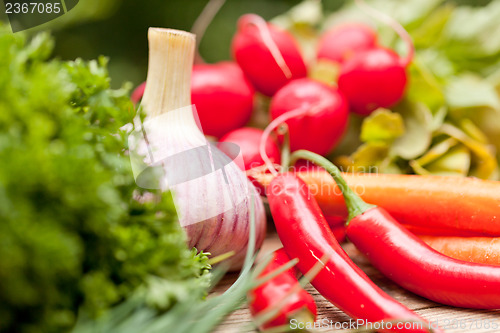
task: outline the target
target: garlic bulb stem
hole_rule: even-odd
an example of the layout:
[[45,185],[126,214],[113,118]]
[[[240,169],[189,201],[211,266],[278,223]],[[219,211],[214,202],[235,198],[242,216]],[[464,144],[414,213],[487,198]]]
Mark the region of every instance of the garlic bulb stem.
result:
[[149,117],[157,116],[173,110],[191,105],[190,89],[192,68],[194,59],[195,43],[195,35],[188,32],[170,29],[156,28],[149,28],[148,32],[149,48],[149,62],[146,87],[141,105]]

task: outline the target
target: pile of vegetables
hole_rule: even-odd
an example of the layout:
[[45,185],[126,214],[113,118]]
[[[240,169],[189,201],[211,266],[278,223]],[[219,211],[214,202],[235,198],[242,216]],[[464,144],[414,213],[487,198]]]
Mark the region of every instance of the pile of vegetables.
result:
[[[70,330],[78,319],[75,332],[207,332],[243,302],[245,293],[258,329],[288,330],[292,321],[313,324],[318,313],[313,298],[303,288],[309,282],[327,299],[351,317],[373,323],[378,321],[420,323],[405,332],[443,332],[384,292],[353,262],[339,244],[347,238],[384,274],[405,289],[436,302],[459,307],[490,309],[500,308],[500,247],[500,188],[498,163],[500,159],[500,39],[491,38],[490,31],[499,29],[500,1],[493,1],[484,8],[458,7],[442,0],[370,1],[370,6],[359,0],[326,17],[319,1],[307,0],[269,22],[254,13],[240,16],[231,45],[233,60],[214,64],[195,63],[195,36],[188,32],[150,27],[148,79],[129,96],[128,86],[111,90],[104,57],[90,62],[49,60],[53,41],[44,33],[28,41],[25,36],[0,32],[0,123],[0,209],[0,258],[0,331],[46,332]],[[282,247],[250,269],[267,230],[264,207],[256,189],[266,198]],[[214,280],[224,275],[225,269],[241,269],[240,277],[226,293],[202,301]],[[212,274],[210,254],[227,264]],[[218,9],[223,2],[211,0],[208,5]]]
[[[273,254],[265,273],[285,265],[284,253],[311,282],[322,295],[352,317],[373,322],[388,320],[421,322],[423,327],[412,331],[429,332],[429,323],[383,292],[347,256],[337,241],[347,236],[380,270],[404,288],[437,302],[460,307],[497,309],[500,272],[490,261],[485,246],[496,233],[499,203],[497,182],[476,180],[457,181],[447,176],[473,176],[485,179],[498,179],[498,155],[494,145],[498,132],[475,115],[478,108],[491,120],[499,117],[498,71],[493,60],[482,62],[483,66],[466,66],[467,54],[456,64],[448,49],[453,38],[449,32],[457,15],[483,16],[497,7],[496,1],[481,9],[450,9],[452,5],[429,0],[419,12],[413,7],[401,24],[357,0],[358,7],[347,7],[323,21],[319,1],[305,1],[289,12],[269,22],[254,14],[243,15],[239,20],[231,48],[235,63],[194,66],[193,80],[205,66],[214,70],[202,84],[191,85],[191,94],[200,116],[201,127],[207,126],[207,134],[220,139],[221,150],[228,141],[241,146],[244,162],[238,165],[265,191],[276,228],[284,247]],[[313,323],[317,309],[290,269],[249,293],[250,309],[261,329],[290,324],[293,318]],[[417,237],[414,233],[441,236],[484,237],[460,241],[483,254],[467,258],[452,251],[437,252],[423,242],[446,241],[428,236]],[[244,83],[258,93],[257,110],[249,124],[262,128],[242,128],[247,122],[232,119],[249,119],[249,103],[237,107],[234,89]],[[387,177],[342,174],[331,162],[318,155],[327,156],[346,171],[388,173]],[[469,58],[486,60],[500,53],[500,48],[484,50],[478,47],[478,53]],[[308,164],[297,174],[285,172],[301,160],[309,160],[327,171],[317,169]],[[229,66],[241,69],[243,77],[223,74]],[[450,61],[446,71],[436,70],[436,59]],[[380,26],[367,22],[367,16],[361,9],[382,22]],[[363,196],[368,204],[356,195],[349,187],[365,189]],[[388,13],[396,13],[406,5],[393,3]],[[469,98],[464,93],[475,89],[482,91]],[[233,86],[217,83],[224,75]],[[431,282],[423,277],[440,272]],[[324,33],[317,32],[318,25],[323,22]],[[423,18],[436,11],[436,18]],[[206,107],[208,100],[218,108]],[[253,90],[245,88],[245,98]],[[194,96],[204,96],[198,104]],[[437,34],[440,43],[431,42]],[[133,94],[138,103],[141,94]],[[219,103],[228,100],[228,108]],[[268,112],[267,119],[257,117]],[[426,177],[400,175],[410,173]],[[346,228],[341,226],[347,216]],[[313,196],[308,187],[316,190]]]
[[185,235],[178,222],[170,193],[148,191],[154,201],[137,201],[144,191],[135,184],[129,158],[124,152],[128,136],[120,128],[131,121],[136,113],[128,96],[129,85],[111,90],[104,57],[87,62],[79,60],[69,62],[49,60],[54,42],[46,32],[29,39],[21,33],[13,34],[5,27],[0,26],[0,161],[0,258],[0,332],[67,332],[75,323],[77,314],[92,318],[101,314],[112,306],[139,294],[148,296],[149,306],[164,311],[194,294],[203,296],[211,282],[207,255],[187,248]]
[[[355,174],[343,173],[326,158],[314,153],[318,146],[301,150],[297,145],[283,146],[293,152],[277,169],[266,156],[265,150],[260,151],[268,169],[258,168],[249,171],[249,175],[264,188],[283,249],[302,274],[308,275],[318,264],[323,266],[308,280],[323,296],[353,318],[370,322],[413,321],[422,325],[403,330],[410,332],[444,332],[438,326],[434,327],[380,290],[351,260],[342,249],[324,215],[345,221],[345,235],[369,261],[387,277],[405,289],[439,303],[457,307],[495,309],[499,307],[500,274],[497,243],[500,206],[500,183],[496,181],[454,177],[467,175],[487,179],[498,179],[498,155],[493,145],[499,132],[472,115],[478,108],[488,113],[489,121],[499,118],[498,63],[484,62],[484,68],[453,68],[447,78],[439,78],[425,57],[422,45],[416,42],[417,52],[413,60],[413,43],[404,29],[388,17],[357,1],[360,8],[389,24],[404,42],[408,50],[405,58],[379,46],[376,31],[360,23],[339,24],[323,35],[319,42],[315,78],[324,82],[337,82],[339,92],[345,96],[351,112],[351,135],[354,123],[363,143],[347,156],[341,151],[356,142],[349,137],[329,157],[346,170]],[[275,317],[274,325],[290,326],[301,312],[307,312],[303,327],[312,327],[315,312],[297,287],[266,309],[278,308],[282,311]],[[294,126],[302,126],[301,135],[321,136],[321,125],[307,131],[309,119],[301,118],[300,107],[311,110],[305,115],[316,116],[316,105],[312,103],[289,108],[268,125],[261,140],[261,149],[270,129],[278,128],[280,123],[287,122],[291,144],[294,139]],[[492,2],[488,8],[451,11],[442,23],[441,28],[454,21],[451,13],[478,15],[484,19],[485,13],[498,7],[498,3]],[[297,78],[284,86],[297,84],[297,92],[283,100],[287,102],[307,95],[307,90]],[[332,20],[348,17],[350,8],[335,14]],[[321,169],[296,164],[302,159],[318,165]],[[300,6],[302,10],[314,8],[315,3],[306,1]],[[300,17],[297,9],[289,13],[288,20]],[[387,175],[357,173],[366,171],[392,173]],[[304,32],[304,25],[296,24],[295,32]],[[443,10],[436,1],[429,8]],[[271,101],[271,112],[279,93],[280,89]],[[482,99],[486,93],[493,103],[489,104]],[[419,22],[419,29],[425,28],[425,22]],[[421,175],[400,175],[402,173],[415,173]],[[400,331],[394,327],[383,331]],[[356,194],[359,189],[365,201]],[[300,309],[294,308],[294,304],[302,304]],[[500,47],[491,53],[498,55]],[[324,156],[329,152],[318,150]],[[445,32],[441,37],[446,44]],[[477,93],[473,98],[468,91]],[[477,84],[477,91],[471,83]]]

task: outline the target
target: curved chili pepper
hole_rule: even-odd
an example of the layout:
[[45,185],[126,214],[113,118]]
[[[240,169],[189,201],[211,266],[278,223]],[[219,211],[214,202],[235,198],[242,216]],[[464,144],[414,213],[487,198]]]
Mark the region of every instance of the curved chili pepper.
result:
[[500,268],[491,265],[472,263],[459,260],[443,255],[430,247],[400,224],[387,212],[382,208],[376,207],[370,209],[355,217],[349,222],[346,231],[350,240],[361,252],[365,254],[373,265],[389,278],[404,288],[431,300],[445,304],[460,307],[486,309],[500,309]]
[[344,226],[331,227],[330,225],[330,228],[334,236],[339,243],[343,243],[346,239],[346,230]]
[[368,204],[350,189],[342,177],[339,169],[323,157],[306,151],[298,151],[291,159],[306,158],[321,165],[330,173],[343,193],[349,214],[346,232],[349,239],[360,251],[366,255],[372,264],[386,276],[404,288],[424,297],[437,302],[458,307],[489,309],[500,309],[500,267],[457,260],[437,252],[401,225],[383,208]]
[[[280,306],[280,311],[276,316],[258,328],[262,330],[268,328],[285,325],[289,324],[291,319],[296,319],[301,322],[314,322],[317,315],[317,310],[315,302],[311,295],[300,286],[296,276],[296,270],[292,267],[269,280],[249,292],[248,297],[250,301],[249,306],[252,315],[256,316],[275,306]],[[263,270],[259,277],[264,276],[287,264],[290,260],[283,248],[274,252],[270,261]]]
[[[337,242],[324,217],[315,199],[310,193],[306,184],[301,179],[290,173],[283,173],[274,178],[269,187],[267,194],[271,211],[278,234],[289,257],[299,259],[297,267],[304,274],[313,268],[326,254],[328,258],[323,267],[315,277],[311,280],[311,284],[328,300],[352,317],[373,322],[384,320],[416,320],[424,322],[423,319],[388,295],[372,282],[360,268],[356,266]],[[396,331],[400,332],[428,332],[424,324],[419,328]]]

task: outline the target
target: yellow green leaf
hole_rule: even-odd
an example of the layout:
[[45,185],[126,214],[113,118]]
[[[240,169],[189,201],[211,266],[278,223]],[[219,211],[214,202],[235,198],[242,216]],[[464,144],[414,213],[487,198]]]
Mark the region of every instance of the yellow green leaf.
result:
[[432,127],[433,117],[428,107],[422,103],[414,103],[406,101],[399,104],[395,109],[404,118],[405,133],[394,141],[391,152],[405,159],[411,160],[419,156],[425,152],[431,144],[432,132]]
[[450,124],[444,124],[439,131],[441,133],[446,134],[454,138],[460,142],[472,152],[474,156],[474,161],[473,166],[470,171],[469,175],[484,179],[491,179],[496,177],[498,172],[498,163],[495,156],[495,151],[492,145],[484,144],[473,139],[461,130],[458,128]]
[[391,111],[383,108],[379,108],[369,116],[364,119],[361,130],[361,135],[360,137],[363,142],[377,142],[390,144],[397,138],[404,134],[405,130],[403,119],[400,114],[391,112]]

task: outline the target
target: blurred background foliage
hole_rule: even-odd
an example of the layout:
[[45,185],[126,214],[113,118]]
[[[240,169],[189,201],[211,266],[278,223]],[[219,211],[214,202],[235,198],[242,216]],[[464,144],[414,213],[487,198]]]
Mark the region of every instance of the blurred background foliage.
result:
[[[67,14],[53,21],[31,29],[27,32],[34,33],[41,30],[51,30],[56,38],[56,42],[54,56],[66,60],[72,60],[78,57],[88,60],[97,58],[101,54],[110,58],[109,69],[113,87],[119,87],[125,81],[130,81],[135,85],[145,80],[147,67],[147,29],[151,26],[166,27],[185,30],[190,30],[194,22],[209,0],[149,0],[145,1],[129,0],[80,0],[79,4]],[[236,28],[236,21],[242,14],[251,12],[259,14],[266,19],[270,19],[281,14],[298,4],[301,0],[227,0],[208,28],[200,46],[200,52],[205,61],[212,62],[230,59],[230,42]],[[347,0],[322,0],[324,13],[332,12],[344,5]],[[477,6],[488,4],[490,0],[454,0],[455,3]],[[2,10],[0,20],[7,20]]]

